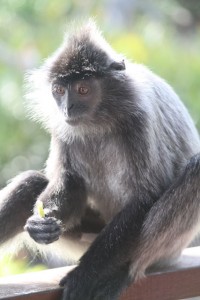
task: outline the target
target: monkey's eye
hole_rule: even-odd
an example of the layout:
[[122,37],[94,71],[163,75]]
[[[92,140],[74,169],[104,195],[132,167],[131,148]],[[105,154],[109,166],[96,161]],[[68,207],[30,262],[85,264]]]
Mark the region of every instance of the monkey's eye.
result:
[[52,93],[55,94],[62,96],[64,95],[66,90],[65,89],[62,85],[56,84],[55,83],[52,87]]
[[77,89],[78,94],[83,95],[84,95],[88,94],[89,90],[89,88],[85,86],[79,86]]

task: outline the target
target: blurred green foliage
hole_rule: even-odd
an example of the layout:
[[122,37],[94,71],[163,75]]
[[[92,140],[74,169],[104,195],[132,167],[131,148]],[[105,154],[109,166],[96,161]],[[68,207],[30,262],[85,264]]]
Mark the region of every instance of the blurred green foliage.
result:
[[[66,27],[71,21],[78,22],[82,20],[87,20],[90,16],[94,17],[107,38],[116,50],[124,54],[131,60],[145,64],[155,72],[167,80],[174,88],[188,107],[199,129],[200,129],[200,86],[199,82],[200,68],[200,32],[199,21],[200,16],[197,12],[198,0],[187,1],[183,0],[160,1],[156,0],[121,0],[113,1],[99,0],[95,1],[89,0],[82,1],[74,0],[61,0],[57,1],[51,0],[1,0],[0,17],[0,187],[4,186],[6,181],[20,172],[27,169],[39,169],[43,168],[48,152],[49,136],[37,125],[26,119],[23,103],[23,78],[26,71],[40,65],[46,57],[52,53],[59,45]],[[6,274],[4,269],[6,265],[12,274],[26,268],[22,262],[17,262],[11,267],[6,256],[0,263],[0,275]]]
[[17,259],[15,260],[11,259],[10,255],[6,255],[0,258],[0,277],[8,276],[18,274],[20,271],[20,273],[31,272],[35,272],[40,271],[45,269],[46,268],[42,265],[37,265],[30,267],[28,261],[25,260],[27,259]]

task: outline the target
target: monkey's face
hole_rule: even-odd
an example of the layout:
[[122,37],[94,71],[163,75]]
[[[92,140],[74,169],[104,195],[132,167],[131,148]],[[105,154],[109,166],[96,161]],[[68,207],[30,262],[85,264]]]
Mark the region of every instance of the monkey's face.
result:
[[65,121],[71,125],[75,125],[86,122],[89,120],[93,119],[96,109],[101,100],[101,90],[100,81],[93,77],[90,78],[77,80],[65,81],[63,78],[55,80],[52,84],[52,93],[55,100],[61,113],[63,114]]
[[32,117],[42,123],[49,131],[63,140],[71,142],[76,137],[81,137],[91,134],[103,134],[119,127],[119,122],[127,121],[127,116],[132,109],[133,90],[132,85],[126,73],[126,66],[123,58],[114,51],[98,32],[93,24],[84,25],[79,31],[73,31],[68,33],[63,43],[45,63],[40,69],[32,72],[27,77],[27,106]]

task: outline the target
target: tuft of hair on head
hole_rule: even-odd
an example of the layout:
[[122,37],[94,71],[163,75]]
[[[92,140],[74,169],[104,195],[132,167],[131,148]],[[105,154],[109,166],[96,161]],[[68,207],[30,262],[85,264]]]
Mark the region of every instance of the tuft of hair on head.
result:
[[107,54],[111,56],[116,55],[116,53],[102,35],[102,33],[99,29],[96,23],[93,18],[92,20],[91,18],[87,21],[83,22],[78,25],[73,24],[69,25],[66,31],[64,38],[64,45],[68,44],[72,45],[72,48],[78,44],[83,43],[91,43],[97,46],[98,49],[103,49]]
[[[94,21],[90,19],[89,21],[75,28],[72,25],[65,35],[64,41],[61,47],[54,57],[54,62],[50,69],[49,78],[52,82],[54,78],[63,77],[71,79],[82,78],[92,75],[100,76],[109,70],[110,66],[116,70],[120,70],[125,69],[125,65],[121,56],[114,51],[110,45],[106,41],[97,27]],[[116,65],[118,62],[118,66]]]

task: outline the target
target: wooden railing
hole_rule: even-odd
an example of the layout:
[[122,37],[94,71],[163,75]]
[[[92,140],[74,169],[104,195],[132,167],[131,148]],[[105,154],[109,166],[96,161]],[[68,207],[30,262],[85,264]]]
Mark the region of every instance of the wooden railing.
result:
[[[200,296],[200,247],[196,247],[185,249],[182,255],[176,263],[169,267],[165,267],[164,269],[158,269],[150,272],[145,279],[143,279],[136,283],[131,285],[124,293],[119,300],[174,300],[183,299]],[[56,268],[39,272],[13,276],[0,279],[0,299],[33,300],[58,300],[63,290],[58,285],[59,281],[72,267]]]

